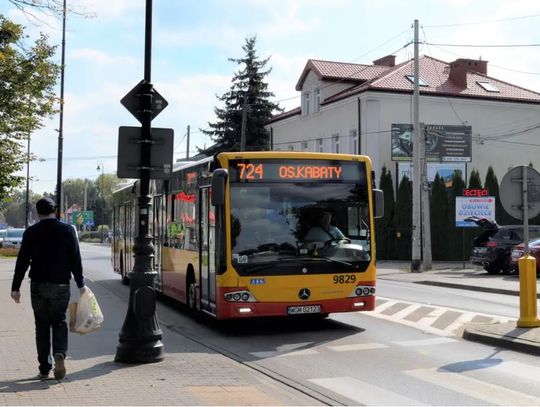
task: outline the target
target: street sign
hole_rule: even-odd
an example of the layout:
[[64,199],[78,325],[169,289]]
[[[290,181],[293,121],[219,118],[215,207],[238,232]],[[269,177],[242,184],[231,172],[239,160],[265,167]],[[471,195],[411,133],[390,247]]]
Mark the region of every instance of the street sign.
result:
[[[117,167],[117,174],[118,178],[140,178],[141,172],[141,137],[142,127],[137,127],[121,126],[119,129],[119,135]],[[156,128],[151,128],[151,148],[150,179],[165,179],[170,176],[172,169],[174,142],[174,133],[173,129]]]
[[[141,80],[138,84],[121,99],[121,103],[137,120],[143,124],[144,113],[141,107],[141,96],[143,95],[145,86],[144,80]],[[152,112],[150,121],[152,120],[167,107],[168,103],[152,86],[152,97],[151,108]]]
[[517,219],[524,220],[523,212],[524,206],[523,175],[525,170],[527,181],[527,218],[531,219],[540,213],[540,174],[533,168],[526,166],[518,166],[508,171],[503,177],[500,188],[500,194],[501,202],[505,210],[513,217]]
[[456,227],[476,227],[476,223],[465,221],[466,218],[473,216],[484,217],[493,220],[495,219],[495,197],[480,197],[456,196],[455,217]]
[[72,224],[81,225],[93,225],[94,221],[94,212],[92,211],[74,211],[72,214]]

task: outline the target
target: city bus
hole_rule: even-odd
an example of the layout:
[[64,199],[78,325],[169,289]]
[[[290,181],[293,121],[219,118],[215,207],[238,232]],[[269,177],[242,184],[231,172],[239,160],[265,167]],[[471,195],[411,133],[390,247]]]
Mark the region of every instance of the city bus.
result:
[[[223,152],[201,160],[176,163],[169,179],[151,181],[152,202],[149,229],[154,247],[153,267],[156,273],[155,288],[164,295],[186,304],[190,311],[206,313],[220,320],[247,317],[284,316],[310,314],[324,317],[330,313],[374,310],[375,305],[376,281],[374,219],[382,216],[383,200],[382,191],[375,189],[370,160],[368,156],[323,153],[274,151],[270,152]],[[136,235],[138,182],[134,182],[114,192],[112,260],[114,270],[127,282],[133,266],[133,240]],[[332,234],[324,231],[321,222],[326,217],[331,218]]]

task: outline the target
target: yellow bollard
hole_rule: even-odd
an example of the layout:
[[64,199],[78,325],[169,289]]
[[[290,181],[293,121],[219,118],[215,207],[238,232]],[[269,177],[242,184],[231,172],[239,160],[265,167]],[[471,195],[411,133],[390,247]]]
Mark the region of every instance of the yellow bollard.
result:
[[536,270],[536,259],[528,254],[524,254],[519,260],[520,298],[520,317],[517,323],[517,327],[521,328],[532,327],[540,327],[540,321],[537,317],[537,293]]

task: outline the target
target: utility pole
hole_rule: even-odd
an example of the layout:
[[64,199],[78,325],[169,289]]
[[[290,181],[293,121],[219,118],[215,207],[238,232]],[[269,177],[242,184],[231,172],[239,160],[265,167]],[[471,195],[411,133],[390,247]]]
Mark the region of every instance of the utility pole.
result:
[[248,92],[245,93],[243,103],[242,115],[241,132],[241,136],[240,151],[245,151],[246,145],[246,134],[247,116],[247,112],[248,106],[247,101],[249,89],[248,88]]
[[414,20],[414,78],[413,101],[413,187],[412,230],[412,245],[411,272],[421,272],[421,214],[422,210],[421,205],[421,138],[423,135],[420,130],[419,111],[419,61],[418,20]]
[[63,123],[64,101],[64,82],[65,60],[65,43],[66,21],[66,0],[63,0],[63,25],[62,32],[61,55],[61,67],[60,90],[60,107],[59,118],[58,141],[58,156],[57,169],[56,202],[57,206],[56,211],[56,218],[60,220],[62,203],[62,172],[63,150]]
[[[88,181],[85,177],[84,184],[84,190],[83,207],[83,211],[86,212],[87,210],[87,193]],[[83,231],[86,232],[86,223],[84,223],[83,226]]]
[[186,154],[186,159],[189,159],[189,155],[190,141],[190,125],[188,125],[187,128],[187,137]]
[[30,168],[30,141],[31,137],[30,132],[28,132],[27,137],[27,161],[26,188],[25,211],[25,227],[28,227],[29,225],[30,203],[29,202],[29,190]]
[[421,179],[421,183],[422,187],[421,191],[422,209],[422,238],[423,270],[432,270],[432,264],[431,240],[430,217],[430,188],[427,176],[426,142],[426,129],[422,124],[420,129],[421,157],[422,162],[421,167],[422,172]]

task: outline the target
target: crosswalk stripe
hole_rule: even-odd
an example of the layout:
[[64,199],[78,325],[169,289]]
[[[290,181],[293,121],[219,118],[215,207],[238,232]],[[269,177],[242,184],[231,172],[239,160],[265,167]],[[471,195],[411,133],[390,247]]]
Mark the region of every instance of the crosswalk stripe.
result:
[[[447,307],[430,305],[429,307],[423,304],[400,300],[395,300],[384,297],[378,297],[378,305],[374,311],[361,312],[362,314],[398,323],[419,329],[440,336],[454,336],[459,334],[458,330],[465,324],[472,321],[473,319],[481,317],[492,322],[508,322],[508,318],[488,314],[471,312]],[[442,321],[451,317],[456,314],[455,321],[447,322]],[[393,308],[397,311],[392,313]]]
[[538,386],[540,382],[540,367],[538,367],[518,362],[512,361],[503,361],[502,363],[496,366],[491,367],[492,370],[494,370],[517,377],[526,381],[536,382]]
[[328,349],[339,352],[350,351],[355,351],[368,350],[388,348],[388,346],[380,343],[359,343],[357,344],[328,346]]
[[540,398],[521,393],[507,388],[482,381],[465,375],[461,373],[456,373],[435,368],[421,369],[406,371],[405,373],[410,376],[464,395],[496,405],[540,405]]
[[364,405],[415,405],[413,406],[425,405],[418,401],[382,388],[351,377],[346,376],[344,377],[309,379],[309,381],[319,386],[323,387],[358,403]]
[[422,339],[417,340],[399,341],[395,341],[392,343],[399,345],[399,346],[410,347],[426,346],[433,345],[444,344],[442,343],[459,342],[455,339],[444,337],[434,337],[436,338]]

